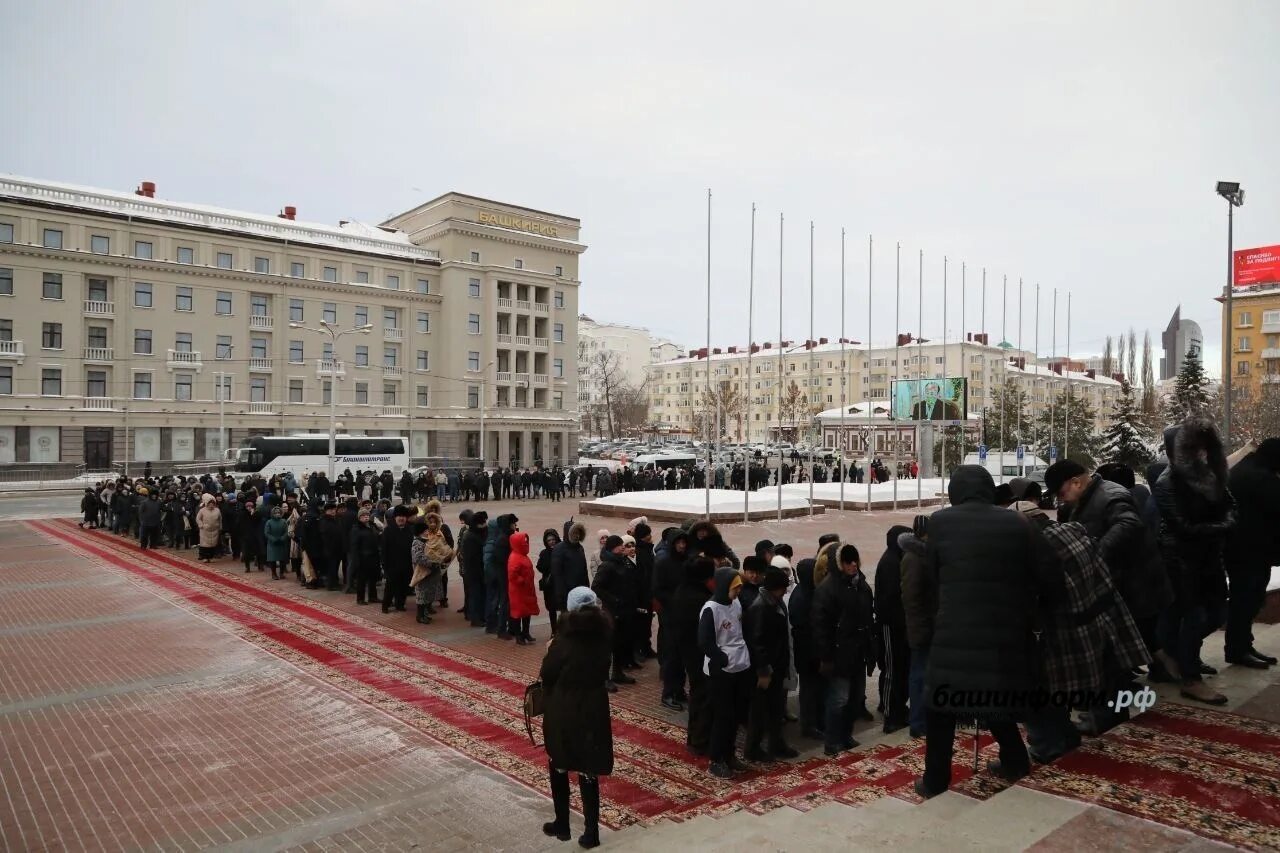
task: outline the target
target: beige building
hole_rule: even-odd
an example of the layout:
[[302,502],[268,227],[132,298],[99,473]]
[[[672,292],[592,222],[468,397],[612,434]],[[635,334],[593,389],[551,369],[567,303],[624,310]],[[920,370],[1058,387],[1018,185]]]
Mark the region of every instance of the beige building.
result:
[[1234,395],[1247,395],[1254,400],[1260,399],[1263,391],[1280,384],[1280,284],[1266,284],[1237,289],[1233,296],[1234,317],[1228,318],[1223,298],[1223,326],[1230,324],[1229,335],[1231,346],[1224,349],[1222,369],[1231,373]]
[[[650,365],[648,387],[651,422],[674,432],[692,432],[700,415],[709,372],[711,380],[735,391],[743,403],[737,415],[728,418],[723,432],[744,443],[764,442],[775,436],[781,421],[780,403],[794,382],[813,413],[850,403],[888,399],[892,380],[965,376],[968,380],[969,412],[974,415],[993,403],[993,394],[1006,381],[1015,381],[1029,397],[1029,409],[1037,411],[1070,382],[1076,395],[1085,395],[1095,408],[1097,430],[1103,430],[1121,385],[1113,379],[1078,372],[1062,373],[1034,364],[1034,353],[970,341],[945,345],[932,343],[873,348],[821,338],[813,341],[756,344],[748,362],[747,347],[714,348],[710,354],[696,349],[679,358]],[[802,436],[809,424],[799,423]],[[750,397],[750,413],[744,403]]]
[[682,350],[671,342],[653,337],[648,329],[623,324],[598,322],[584,314],[578,317],[578,407],[582,417],[584,430],[591,431],[592,424],[602,425],[606,420],[602,412],[605,401],[605,383],[601,375],[600,358],[602,354],[610,353],[615,385],[622,384],[643,393],[648,377],[648,368],[657,356],[675,357]]
[[[488,462],[568,459],[576,445],[576,419],[564,403],[576,399],[576,372],[570,367],[576,348],[579,221],[451,192],[378,226],[347,222],[334,226],[299,221],[291,206],[275,217],[158,200],[150,183],[129,194],[9,177],[0,178],[0,463],[81,463],[96,471],[113,462],[194,462],[221,458],[220,424],[225,422],[230,446],[251,435],[328,431],[330,394],[336,393],[339,428],[353,434],[408,436],[413,457],[477,458],[483,410]],[[372,332],[331,337],[318,329],[322,323],[346,331],[369,323]]]

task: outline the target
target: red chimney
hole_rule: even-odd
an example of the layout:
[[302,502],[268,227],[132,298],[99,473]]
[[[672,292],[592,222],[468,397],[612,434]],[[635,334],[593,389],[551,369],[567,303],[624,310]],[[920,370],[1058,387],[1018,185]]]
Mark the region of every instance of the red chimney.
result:
[[1063,372],[1063,366],[1061,362],[1051,364],[1052,371],[1061,376]]
[[137,195],[149,198],[155,198],[156,183],[149,181],[143,181],[135,192]]
[[912,341],[912,336],[909,334],[899,334],[897,337],[897,346],[901,347],[911,343]]
[[[751,348],[751,353],[759,352],[761,348],[760,345],[752,343]],[[769,346],[766,342],[765,346],[767,347]]]
[[292,206],[285,206],[283,210],[279,215],[280,218],[291,220],[296,220],[296,207]]
[[1112,373],[1111,377],[1114,381],[1123,383],[1125,380],[1125,374],[1121,372],[1116,373]]
[[738,350],[737,346],[732,346],[728,347],[728,353],[731,354],[735,354],[739,351]]
[[828,338],[824,337],[820,337],[818,343],[824,345],[828,343]]
[[708,349],[704,347],[697,350],[697,358],[708,358]]
[[1096,370],[1090,369],[1086,371],[1086,375],[1091,379],[1096,379]]
[[694,358],[698,356],[698,350],[694,349],[688,351],[688,358]]
[[714,348],[712,351],[713,354],[721,354],[721,348]]
[[763,345],[763,349],[771,349],[772,347],[772,343],[770,342],[765,342]]

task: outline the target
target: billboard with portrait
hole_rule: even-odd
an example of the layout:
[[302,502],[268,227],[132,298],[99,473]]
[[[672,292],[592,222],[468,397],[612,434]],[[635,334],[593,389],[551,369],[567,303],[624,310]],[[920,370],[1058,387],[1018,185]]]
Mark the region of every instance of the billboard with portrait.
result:
[[891,407],[893,419],[905,421],[967,421],[967,379],[960,377],[951,378],[898,380],[891,383]]

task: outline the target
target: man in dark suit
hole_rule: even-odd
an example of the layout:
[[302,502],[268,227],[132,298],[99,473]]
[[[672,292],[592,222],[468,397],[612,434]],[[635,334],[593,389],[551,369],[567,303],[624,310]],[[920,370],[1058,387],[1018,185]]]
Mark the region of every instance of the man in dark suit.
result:
[[911,421],[922,421],[961,420],[960,407],[954,402],[942,399],[941,395],[942,385],[937,382],[927,382],[924,387],[925,397],[913,405]]

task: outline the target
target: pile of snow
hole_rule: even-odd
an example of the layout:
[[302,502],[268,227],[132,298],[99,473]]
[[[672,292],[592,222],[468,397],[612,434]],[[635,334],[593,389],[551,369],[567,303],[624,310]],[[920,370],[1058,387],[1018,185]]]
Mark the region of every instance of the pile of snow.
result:
[[[897,495],[899,500],[915,499],[918,493],[922,498],[935,498],[944,491],[942,478],[924,478],[919,480],[902,479],[897,481]],[[841,483],[812,483],[814,500],[840,500]],[[865,501],[868,493],[868,483],[843,483],[845,501]],[[895,482],[870,484],[872,501],[893,500]],[[784,500],[789,496],[809,498],[810,483],[793,483],[782,486]],[[777,486],[764,488],[763,493],[773,492],[776,496]]]
[[[703,489],[682,489],[675,490],[624,492],[583,503],[605,507],[635,509],[639,512],[645,510],[662,510],[694,516],[706,512],[707,491]],[[744,504],[743,492],[734,490],[712,489],[710,493],[710,512],[715,513],[742,512]],[[751,493],[747,507],[749,511],[775,510],[779,507],[776,489]],[[782,500],[782,509],[809,509],[807,496],[787,494],[784,489]]]

